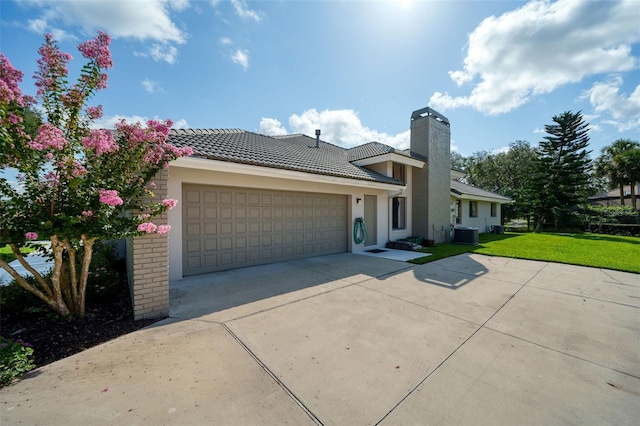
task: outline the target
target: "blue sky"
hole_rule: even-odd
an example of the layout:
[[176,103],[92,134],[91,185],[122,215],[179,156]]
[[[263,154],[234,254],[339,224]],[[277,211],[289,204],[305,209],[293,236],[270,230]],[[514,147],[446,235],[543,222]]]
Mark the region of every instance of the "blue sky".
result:
[[377,140],[401,148],[408,148],[410,112],[428,105],[447,116],[451,123],[452,147],[465,156],[480,150],[502,150],[515,140],[540,141],[553,116],[567,110],[582,111],[591,126],[591,149],[595,158],[602,147],[620,138],[640,139],[640,1],[416,1],[197,1],[193,0],[63,1],[1,1],[0,50],[24,73],[23,92],[35,94],[32,77],[43,33],[53,33],[63,50],[74,55],[72,74],[84,63],[75,46],[103,30],[111,35],[114,66],[109,73],[109,88],[92,99],[94,104],[103,104],[105,116],[98,126],[109,127],[120,118],[135,120],[172,118],[177,127],[206,128],[238,128],[268,134],[302,133],[313,136],[316,128],[322,129],[322,140],[346,147]]

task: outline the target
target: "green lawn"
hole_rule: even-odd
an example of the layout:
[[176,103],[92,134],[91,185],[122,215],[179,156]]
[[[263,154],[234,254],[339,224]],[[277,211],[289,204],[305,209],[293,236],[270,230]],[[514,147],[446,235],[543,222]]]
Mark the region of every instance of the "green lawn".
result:
[[[15,258],[14,254],[13,254],[9,245],[4,246],[6,247],[0,247],[0,257],[1,257],[8,263],[14,260]],[[35,249],[31,248],[24,247],[20,249],[22,253],[25,254],[32,252]]]
[[480,245],[476,246],[462,245],[450,243],[441,243],[432,248],[426,248],[422,250],[433,255],[412,261],[412,263],[422,264],[454,255],[470,252],[488,255],[563,263],[640,273],[640,238],[586,233],[582,234],[528,233],[507,233],[503,235],[489,234],[479,234]]

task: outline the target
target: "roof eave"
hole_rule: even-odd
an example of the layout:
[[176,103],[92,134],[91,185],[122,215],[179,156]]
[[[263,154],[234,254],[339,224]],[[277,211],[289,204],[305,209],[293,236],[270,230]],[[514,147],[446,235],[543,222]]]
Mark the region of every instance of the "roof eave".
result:
[[209,171],[213,171],[233,173],[266,177],[273,177],[285,179],[304,181],[315,182],[380,189],[385,190],[399,190],[406,187],[405,185],[353,178],[285,169],[272,167],[205,158],[201,157],[182,157],[171,162],[170,167],[188,168]]
[[501,198],[485,196],[474,195],[472,194],[460,193],[452,189],[449,194],[455,198],[463,199],[461,200],[479,201],[496,202],[502,204],[507,204],[513,202],[513,200],[508,198]]
[[421,168],[425,166],[425,162],[417,159],[395,153],[386,153],[350,162],[353,164],[359,166],[365,166],[391,161],[395,163],[403,164],[414,167]]

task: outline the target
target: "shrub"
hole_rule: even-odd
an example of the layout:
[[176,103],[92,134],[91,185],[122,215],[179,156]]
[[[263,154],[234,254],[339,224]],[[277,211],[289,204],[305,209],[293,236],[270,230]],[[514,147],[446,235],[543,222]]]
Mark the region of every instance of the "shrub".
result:
[[18,378],[35,367],[34,360],[34,353],[33,349],[29,344],[24,342],[20,338],[14,341],[0,337],[0,387],[8,385],[16,378]]
[[[42,311],[48,309],[45,303],[30,292],[18,285],[16,281],[14,279],[6,285],[0,287],[0,309],[5,317],[9,315],[21,315],[27,313],[33,313]],[[30,276],[25,279],[33,285],[36,285],[36,279]],[[44,275],[48,276],[49,274]]]
[[610,223],[633,224],[640,224],[640,211],[636,210],[630,206],[593,206],[587,205],[579,212],[582,213],[586,223]]
[[87,282],[87,301],[91,303],[112,300],[118,293],[118,288],[121,276],[120,269],[115,253],[115,249],[113,245],[108,243],[94,245],[93,260]]
[[635,236],[640,237],[640,225],[632,224],[608,223],[593,223],[588,225],[588,231],[594,233],[607,234],[612,235]]

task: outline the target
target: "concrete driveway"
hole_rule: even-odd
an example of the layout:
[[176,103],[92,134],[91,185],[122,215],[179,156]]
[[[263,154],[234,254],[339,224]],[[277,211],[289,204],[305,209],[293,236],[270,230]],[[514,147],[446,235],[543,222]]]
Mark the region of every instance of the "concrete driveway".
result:
[[352,254],[340,254],[195,277],[172,283],[170,319],[34,371],[22,381],[0,391],[2,424],[180,424],[266,424],[406,425],[423,424],[637,424],[640,413],[640,275],[605,270],[466,254],[420,266]]

